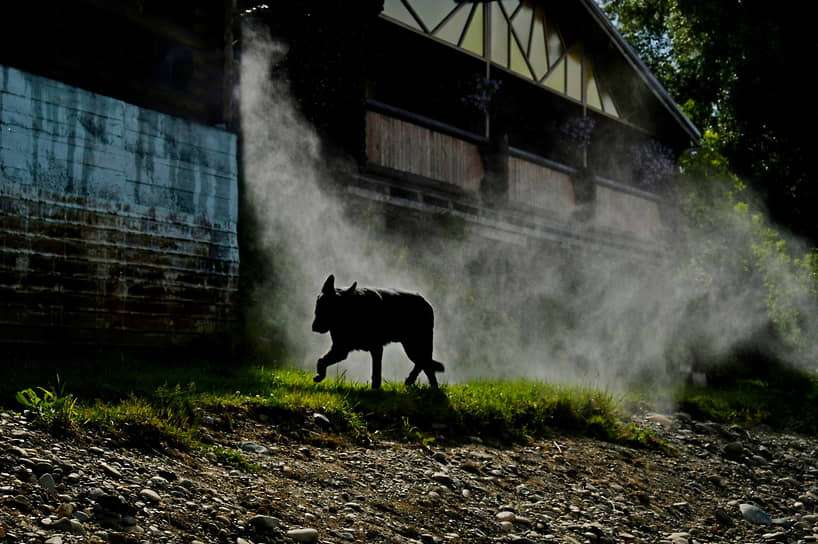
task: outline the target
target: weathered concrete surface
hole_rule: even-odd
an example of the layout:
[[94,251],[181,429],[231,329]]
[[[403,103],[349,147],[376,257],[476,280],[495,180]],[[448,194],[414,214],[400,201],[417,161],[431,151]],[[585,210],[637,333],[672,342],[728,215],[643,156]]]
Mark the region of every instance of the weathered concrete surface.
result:
[[235,303],[238,279],[236,135],[225,131],[195,124],[0,65],[0,342],[73,342],[90,344],[141,346],[182,345],[207,335],[226,336],[235,321]]

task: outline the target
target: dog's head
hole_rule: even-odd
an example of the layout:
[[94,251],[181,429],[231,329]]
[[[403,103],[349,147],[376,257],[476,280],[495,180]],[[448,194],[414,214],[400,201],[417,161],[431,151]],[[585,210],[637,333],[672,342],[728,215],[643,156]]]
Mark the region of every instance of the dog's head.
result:
[[321,334],[328,332],[339,319],[343,319],[342,310],[344,296],[354,292],[358,282],[353,283],[352,286],[345,290],[336,289],[334,285],[334,275],[330,275],[326,280],[318,297],[316,303],[314,319],[312,326],[313,331]]

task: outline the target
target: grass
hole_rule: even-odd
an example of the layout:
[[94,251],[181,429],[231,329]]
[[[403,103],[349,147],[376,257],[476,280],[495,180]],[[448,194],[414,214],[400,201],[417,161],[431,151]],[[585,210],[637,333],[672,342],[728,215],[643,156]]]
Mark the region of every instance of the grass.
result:
[[[53,395],[52,401],[70,400],[71,411],[58,426],[74,431],[83,428],[108,434],[122,443],[147,447],[171,446],[182,449],[200,447],[199,436],[203,414],[217,414],[222,422],[242,413],[285,427],[300,428],[305,418],[317,412],[328,418],[339,440],[363,442],[381,438],[429,445],[437,441],[463,441],[476,436],[488,442],[509,443],[567,434],[592,436],[615,442],[662,449],[650,435],[620,423],[620,403],[610,394],[596,390],[529,381],[478,381],[433,389],[387,382],[381,390],[371,390],[367,384],[347,381],[343,377],[314,384],[310,375],[302,371],[251,366],[225,368],[212,365],[171,365],[143,360],[126,364],[77,363],[61,367],[59,388],[53,385],[54,368],[37,368],[0,389],[0,404],[12,409],[9,399],[19,391],[38,389]],[[28,409],[31,417],[54,432],[58,430],[53,422],[46,421],[32,406],[16,404],[17,409]]]
[[786,368],[777,368],[767,372],[762,378],[736,374],[728,381],[706,387],[688,386],[681,391],[676,399],[680,409],[699,419],[746,425],[766,425],[776,429],[811,435],[818,435],[818,374]]
[[[532,381],[480,381],[442,386],[439,390],[387,382],[380,391],[340,378],[313,384],[311,376],[303,371],[252,366],[228,367],[143,361],[126,364],[77,363],[60,367],[59,379],[53,368],[45,367],[0,382],[0,406],[27,410],[30,417],[55,434],[91,431],[104,433],[124,444],[145,447],[202,448],[199,432],[204,417],[216,418],[230,428],[231,419],[241,414],[268,422],[285,432],[301,433],[304,422],[318,412],[331,421],[330,438],[300,437],[330,445],[346,441],[365,442],[380,438],[429,445],[442,442],[470,441],[475,436],[490,443],[503,444],[567,435],[588,436],[631,446],[666,451],[666,447],[649,432],[634,425],[622,423],[622,400],[604,391]],[[761,378],[737,375],[732,379],[706,388],[687,387],[676,398],[679,408],[698,418],[728,423],[755,424],[818,435],[818,380],[814,375],[778,369]],[[213,452],[221,461],[246,471],[253,471],[240,455],[217,449]]]

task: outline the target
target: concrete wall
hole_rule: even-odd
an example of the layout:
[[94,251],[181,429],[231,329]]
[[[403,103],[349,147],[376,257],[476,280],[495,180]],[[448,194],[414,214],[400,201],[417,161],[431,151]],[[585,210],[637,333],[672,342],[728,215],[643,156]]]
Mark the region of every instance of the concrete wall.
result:
[[139,346],[183,345],[206,339],[227,338],[235,322],[239,259],[236,227],[238,214],[236,136],[230,132],[195,124],[0,65],[0,342],[69,343]]

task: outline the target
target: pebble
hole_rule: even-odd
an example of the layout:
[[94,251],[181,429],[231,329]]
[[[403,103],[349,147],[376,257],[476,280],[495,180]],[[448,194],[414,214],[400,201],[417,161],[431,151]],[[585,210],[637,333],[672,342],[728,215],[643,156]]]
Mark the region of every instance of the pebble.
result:
[[241,444],[240,448],[244,451],[260,454],[268,453],[268,448],[262,445],[258,444],[254,442],[245,442]]
[[46,489],[53,492],[56,488],[56,484],[53,477],[50,473],[45,473],[40,477],[38,481],[41,486]]
[[445,486],[450,488],[454,488],[455,484],[454,480],[448,473],[444,472],[434,472],[432,475],[432,479]]
[[257,528],[258,530],[267,531],[271,531],[277,529],[281,523],[279,519],[272,516],[264,515],[257,515],[250,519],[250,524]]
[[318,531],[313,528],[302,528],[298,529],[293,529],[286,532],[286,535],[292,539],[298,542],[308,542],[306,543],[316,542],[318,539]]
[[120,470],[106,463],[101,463],[101,467],[105,472],[114,477],[118,479],[122,479],[122,474]]
[[751,504],[740,504],[739,508],[744,519],[750,523],[767,525],[772,524],[773,520],[771,519],[770,515],[760,508]]
[[500,521],[513,522],[516,518],[515,513],[507,510],[505,510],[496,514],[496,518]]
[[[754,430],[752,434],[718,424],[702,424],[676,414],[672,418],[645,417],[639,422],[676,451],[674,455],[572,438],[505,446],[437,441],[434,452],[393,442],[323,446],[316,439],[326,422],[307,411],[299,428],[289,431],[273,416],[262,425],[236,415],[230,430],[210,429],[215,445],[251,453],[264,452],[261,472],[249,474],[217,463],[218,457],[195,451],[166,454],[134,449],[94,436],[100,446],[85,450],[28,427],[24,419],[13,416],[0,418],[0,453],[0,541],[27,543],[122,542],[165,544],[215,542],[246,544],[269,542],[372,542],[454,543],[461,542],[603,544],[649,542],[672,544],[715,542],[818,542],[818,469],[814,469],[818,440]],[[753,502],[786,517],[773,519]]]
[[145,500],[151,503],[158,503],[162,500],[159,494],[151,489],[146,488],[139,492],[139,496]]

